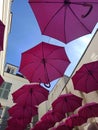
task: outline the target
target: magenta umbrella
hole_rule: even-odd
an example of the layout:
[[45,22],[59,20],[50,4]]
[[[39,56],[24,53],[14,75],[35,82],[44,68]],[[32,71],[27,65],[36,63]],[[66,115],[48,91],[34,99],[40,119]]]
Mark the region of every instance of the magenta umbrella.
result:
[[40,122],[39,120],[31,130],[47,130],[53,126],[54,126],[55,123],[51,121],[47,120],[40,120]]
[[79,97],[73,94],[69,93],[70,94],[63,94],[58,97],[52,104],[53,111],[64,114],[68,112],[72,112],[76,109],[82,105],[82,98]]
[[3,85],[1,84],[5,81],[4,80],[0,74],[0,85]]
[[98,117],[98,103],[94,102],[90,102],[92,103],[88,103],[83,106],[82,105],[78,111],[78,114],[83,117],[87,119],[93,117]]
[[4,34],[5,26],[0,19],[0,51],[3,50],[3,44]]
[[24,105],[25,106],[20,106],[19,104],[15,104],[15,105],[11,107],[8,111],[10,116],[16,118],[21,118],[25,119],[26,118],[30,119],[34,116],[38,114],[38,109],[35,107],[34,106],[32,107]]
[[43,115],[41,119],[42,120],[47,120],[55,122],[53,123],[60,122],[63,118],[64,120],[65,115],[63,114],[57,113],[59,112],[55,112],[52,110],[47,111],[49,112],[45,112],[47,113]]
[[10,126],[6,126],[8,127],[4,130],[25,130],[23,129],[17,125],[18,126],[12,126],[14,125]]
[[87,122],[87,119],[80,116],[78,115],[80,114],[75,114],[70,116],[66,119],[65,123],[67,126],[72,127],[79,126]]
[[97,90],[98,90],[98,61],[93,61],[95,62],[86,63],[88,64],[83,64],[79,70],[77,71],[76,72],[73,76],[72,79],[74,87],[74,89],[87,93]]
[[16,104],[17,103],[21,105],[32,106],[30,107],[38,105],[44,101],[48,99],[48,97],[49,91],[44,88],[40,85],[36,83],[35,84],[33,83],[31,84],[26,84],[12,94],[13,98],[13,100]]
[[43,42],[41,42],[41,43],[34,47],[22,53],[21,62],[19,71],[31,82],[36,82],[41,83],[48,84],[52,81],[65,75],[64,74],[64,73],[70,62],[65,51],[64,47],[60,47],[60,46],[53,45]]
[[23,130],[27,127],[28,123],[29,123],[27,118],[23,119],[24,118],[9,118],[7,122],[8,126],[8,128],[12,129],[11,128],[11,127],[17,130]]
[[96,0],[36,0],[29,0],[29,3],[35,15],[41,30],[42,34],[47,35],[61,41],[65,43],[69,42],[86,34],[87,34],[91,33],[94,27],[98,21],[98,16],[96,12],[98,12],[98,1]]

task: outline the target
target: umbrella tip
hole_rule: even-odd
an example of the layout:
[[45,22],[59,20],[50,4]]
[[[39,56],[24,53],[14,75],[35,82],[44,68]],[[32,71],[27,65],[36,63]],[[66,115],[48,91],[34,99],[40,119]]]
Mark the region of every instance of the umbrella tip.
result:
[[64,4],[67,5],[67,4],[71,4],[72,3],[68,0],[64,0]]

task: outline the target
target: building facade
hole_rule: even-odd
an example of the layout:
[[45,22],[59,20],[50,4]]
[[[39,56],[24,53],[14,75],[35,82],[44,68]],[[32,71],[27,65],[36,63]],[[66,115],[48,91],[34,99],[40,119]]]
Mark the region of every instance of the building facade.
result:
[[3,43],[3,49],[4,50],[0,51],[0,74],[3,78],[4,79],[4,83],[0,86],[0,102],[2,106],[0,109],[0,130],[5,130],[5,129],[7,126],[7,120],[9,116],[7,111],[10,107],[14,105],[13,102],[12,97],[12,93],[18,89],[19,88],[26,83],[28,83],[28,81],[22,76],[18,73],[17,74],[18,70],[18,67],[7,63],[7,64],[5,63],[6,59],[6,52],[7,46],[8,36],[11,30],[12,17],[11,6],[13,2],[13,0],[0,0],[0,19],[5,26],[4,36]]
[[0,102],[2,106],[1,109],[1,128],[0,130],[5,130],[5,129],[7,126],[7,121],[9,116],[8,111],[8,109],[14,105],[12,95],[13,91],[14,92],[25,84],[29,83],[28,80],[25,79],[22,75],[18,73],[18,67],[7,63],[8,64],[5,64],[3,75],[4,82],[3,83],[0,87]]
[[0,67],[0,73],[2,76],[4,69],[5,59],[6,55],[6,51],[8,38],[8,34],[10,33],[11,27],[11,23],[12,17],[11,8],[12,0],[6,0],[8,1],[4,0],[0,0],[0,19],[5,26],[4,34],[3,45],[3,51],[0,52],[0,64],[1,62]]

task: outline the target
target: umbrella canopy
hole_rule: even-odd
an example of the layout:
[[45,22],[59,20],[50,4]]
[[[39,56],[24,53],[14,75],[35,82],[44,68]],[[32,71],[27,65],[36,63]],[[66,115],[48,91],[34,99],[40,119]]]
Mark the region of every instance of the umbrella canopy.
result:
[[80,108],[78,111],[79,115],[85,118],[98,117],[98,103],[94,102],[90,102],[92,103],[88,103],[81,107]]
[[55,127],[51,130],[72,130],[72,127],[67,126],[63,121],[62,123],[61,123],[56,127]]
[[4,34],[5,26],[0,19],[0,51],[3,50],[3,44]]
[[1,84],[5,81],[4,80],[0,74],[0,85],[3,85]]
[[19,106],[21,105],[17,104],[13,106],[8,110],[10,116],[16,118],[21,118],[25,119],[26,118],[31,119],[33,115],[34,116],[38,114],[37,108],[33,106],[34,107],[27,106],[23,105],[25,106]]
[[41,42],[41,43],[34,47],[30,49],[23,53],[22,54],[21,62],[19,71],[31,82],[35,82],[48,84],[52,81],[60,77],[64,76],[64,73],[70,62],[67,56],[64,48],[62,47],[58,47],[60,46],[53,45],[43,42]]
[[29,3],[35,15],[41,30],[42,34],[50,36],[63,42],[66,43],[86,34],[91,33],[92,30],[98,21],[98,14],[95,12],[98,12],[98,1],[96,0],[74,0],[37,0],[29,0]]
[[23,119],[24,118],[9,118],[7,122],[9,128],[12,128],[10,127],[15,128],[17,129],[15,130],[18,130],[19,127],[19,130],[24,130],[27,126],[28,122],[29,123],[27,118]]
[[36,125],[30,130],[47,130],[52,127],[53,127],[55,123],[51,121],[45,120],[41,120],[37,122]]
[[17,125],[18,126],[14,125],[16,126],[13,125],[11,126],[6,126],[8,127],[4,130],[24,130],[24,129],[20,127]]
[[79,97],[75,95],[70,93],[71,94],[63,94],[58,97],[52,104],[53,109],[56,113],[57,112],[64,114],[68,112],[72,112],[76,109],[82,105],[82,98]]
[[70,127],[79,126],[87,122],[87,119],[80,116],[78,115],[80,114],[75,114],[70,116],[66,119],[65,124]]
[[42,87],[41,85],[37,84],[26,84],[12,94],[14,102],[20,104],[20,105],[31,106],[31,107],[34,106],[38,105],[42,102],[48,99],[48,97],[49,91]]
[[87,93],[97,90],[98,90],[98,61],[94,61],[96,62],[92,62],[85,64],[83,64],[81,68],[77,71],[76,72],[74,76],[72,78],[73,83],[74,87],[74,89]]
[[54,110],[49,110],[47,113],[42,116],[41,120],[47,120],[55,122],[55,123],[60,121],[66,116],[57,112],[52,111]]

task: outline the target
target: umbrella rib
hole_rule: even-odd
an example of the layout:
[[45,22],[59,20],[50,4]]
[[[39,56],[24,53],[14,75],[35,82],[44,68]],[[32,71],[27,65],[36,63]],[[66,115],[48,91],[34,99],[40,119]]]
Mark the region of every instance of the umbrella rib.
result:
[[[30,112],[32,118],[33,113],[32,112],[32,105],[33,107],[32,100],[32,91],[30,92],[31,96],[31,114]],[[31,88],[30,88],[31,90],[33,89]]]
[[98,82],[94,76],[88,69],[86,66],[85,67],[87,71],[92,77],[96,82]]
[[[37,69],[40,65],[40,63],[36,66],[35,71],[33,71],[32,75],[30,76],[30,80],[32,78]],[[32,62],[31,61],[31,63],[32,63]]]
[[[64,25],[66,25],[66,13],[64,15]],[[66,42],[66,32],[64,28],[64,34],[65,38],[64,36]],[[66,12],[67,8],[66,6],[65,11]]]
[[76,15],[74,11],[72,9],[70,5],[69,8],[73,14],[76,18],[81,24],[88,32],[91,32],[80,20]]
[[57,60],[69,62],[70,61],[66,59],[54,58],[48,58],[48,60]]
[[47,63],[54,68],[61,76],[63,74],[56,68],[54,67],[56,66],[51,65],[53,64]]
[[48,4],[56,3],[54,4],[59,3],[65,3],[63,2],[56,2],[52,1],[54,2],[50,1],[52,2],[46,1],[43,2],[43,1],[36,2],[35,0],[34,2],[30,1],[29,3],[37,3],[35,4],[40,3],[41,4],[46,3],[50,3]]
[[[32,55],[40,59],[40,57],[32,52],[33,53],[29,55]],[[29,53],[28,52],[28,54],[29,54]]]
[[65,5],[63,4],[57,11],[51,18],[48,22],[43,31],[43,34],[52,20],[56,15]]
[[98,2],[71,2],[71,4],[80,5],[84,5],[88,3],[93,4],[98,4]]
[[[83,79],[84,77],[84,75],[81,75],[80,79]],[[79,84],[79,80],[76,84],[76,86],[80,86],[77,84]],[[80,89],[82,87],[79,88],[81,91],[84,91]],[[89,78],[85,79],[87,81],[88,79]],[[85,83],[87,84],[87,82]],[[84,86],[83,87],[84,89]],[[86,88],[86,90],[87,90],[87,89]]]
[[[59,10],[57,10],[57,11],[51,18],[46,25],[42,33],[44,33],[48,26],[52,20],[56,15],[64,6],[64,4],[63,4]],[[43,1],[45,2],[29,2],[32,3],[43,3],[41,4],[46,3],[50,3],[51,4],[56,3],[65,3],[63,2],[53,2],[45,1],[47,2]]]
[[[55,51],[61,49],[59,48],[57,48],[53,50],[49,53],[48,54],[45,58],[46,60],[48,58],[49,60],[48,56],[52,55],[54,52]],[[66,61],[67,60],[70,61],[68,59],[65,51],[65,58],[67,58]],[[53,59],[57,59],[57,58],[50,58]],[[61,59],[62,60],[65,60],[65,59]],[[61,60],[59,58],[58,59],[59,60]],[[64,47],[60,47],[62,48]]]
[[[50,52],[49,54],[48,52],[48,56],[47,54],[46,58],[50,55],[55,51],[61,49],[59,48],[60,49],[57,48],[55,49],[51,51]],[[61,48],[63,48],[62,46]]]

